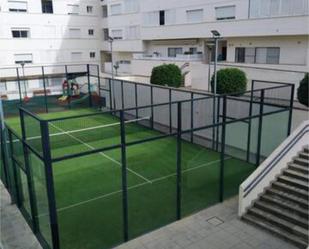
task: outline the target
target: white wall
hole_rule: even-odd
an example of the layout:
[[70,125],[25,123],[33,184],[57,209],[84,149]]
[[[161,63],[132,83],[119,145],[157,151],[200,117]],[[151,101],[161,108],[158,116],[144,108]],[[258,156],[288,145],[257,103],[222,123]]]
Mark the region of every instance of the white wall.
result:
[[238,47],[280,47],[280,58],[279,63],[289,65],[300,65],[304,66],[304,65],[308,64],[308,55],[307,50],[308,52],[309,43],[308,36],[286,36],[284,37],[258,37],[236,38],[231,38],[227,39],[228,43],[227,62],[235,62],[235,48]]
[[[101,31],[99,27],[100,20],[99,18],[100,4],[97,0],[75,1],[53,1],[54,14],[43,14],[41,8],[41,0],[28,0],[28,12],[24,13],[20,12],[15,13],[8,11],[7,1],[2,0],[0,3],[1,8],[0,17],[0,66],[7,66],[14,65],[14,54],[23,53],[33,53],[33,64],[39,65],[44,64],[71,63],[99,63],[100,59],[100,47]],[[30,28],[30,38],[12,38],[11,28],[19,28]],[[74,3],[79,5],[80,15],[68,15],[68,5]],[[70,38],[68,34],[69,28],[80,28],[80,38]],[[71,52],[81,52],[82,56],[80,60],[76,61],[72,61]],[[85,7],[88,6],[93,6],[93,13],[88,14]],[[88,36],[88,29],[94,29],[94,36]],[[90,58],[89,53],[96,52],[96,58]]]

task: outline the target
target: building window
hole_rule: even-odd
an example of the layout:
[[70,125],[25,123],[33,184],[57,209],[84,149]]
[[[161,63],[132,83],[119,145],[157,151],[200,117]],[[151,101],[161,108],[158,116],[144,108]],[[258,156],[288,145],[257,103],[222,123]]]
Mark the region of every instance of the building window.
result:
[[81,38],[81,29],[77,28],[70,28],[69,31],[69,38]]
[[72,52],[71,55],[71,60],[74,61],[80,61],[82,58],[82,52]]
[[159,24],[161,25],[165,25],[165,12],[166,11],[162,10],[160,11],[159,12]]
[[256,48],[256,63],[263,64],[279,64],[280,50],[280,48]]
[[29,29],[12,29],[12,37],[15,38],[29,38]]
[[105,28],[104,30],[103,28],[103,40],[106,41],[108,40],[109,36],[109,29]]
[[90,54],[90,58],[95,58],[95,52],[90,52],[89,56]]
[[251,0],[250,5],[250,17],[253,18],[274,17],[277,16],[287,16],[304,15],[308,14],[308,0],[266,0]]
[[42,13],[53,13],[53,4],[52,0],[41,0],[42,9]]
[[216,12],[216,19],[219,20],[235,19],[235,13],[236,7],[234,6],[224,6],[220,7],[217,7],[215,8]]
[[8,8],[10,12],[27,12],[27,2],[23,1],[8,1]]
[[135,39],[140,39],[140,27],[138,26],[129,26],[128,28],[127,26],[126,33],[126,39],[137,40]]
[[196,47],[193,47],[189,48],[189,53],[192,54],[197,54],[198,52],[197,48]]
[[69,4],[67,5],[68,9],[68,14],[71,15],[78,15],[79,13],[79,5],[71,4]]
[[0,92],[3,93],[7,91],[7,89],[6,82],[0,82]]
[[178,53],[179,54],[183,54],[183,48],[168,48],[168,57],[176,57]]
[[105,6],[102,6],[102,16],[103,18],[107,18],[108,16],[108,10],[107,5],[103,5]]
[[95,35],[94,34],[94,29],[89,29],[88,31],[88,35],[91,36]]
[[114,5],[110,5],[110,11],[111,15],[117,15],[121,14],[122,10],[122,8],[121,4],[112,4]]
[[118,40],[122,40],[123,39],[122,30],[120,29],[116,30],[112,30],[111,32],[113,39]]
[[14,54],[14,59],[16,64],[20,64],[24,63],[24,64],[28,63],[32,63],[33,61],[32,54],[30,53],[27,53],[23,54]]
[[256,63],[261,64],[279,64],[280,54],[280,48],[236,48],[235,53],[235,61],[238,63],[245,63],[252,64]]
[[139,11],[139,4],[138,0],[126,0],[125,3],[125,8],[124,6],[125,12],[126,13],[134,13]]
[[87,6],[86,9],[87,9],[87,13],[89,13],[89,14],[93,13],[93,6]]
[[189,23],[193,23],[202,22],[203,20],[203,9],[198,9],[194,10],[189,10],[186,12],[187,18],[187,22]]

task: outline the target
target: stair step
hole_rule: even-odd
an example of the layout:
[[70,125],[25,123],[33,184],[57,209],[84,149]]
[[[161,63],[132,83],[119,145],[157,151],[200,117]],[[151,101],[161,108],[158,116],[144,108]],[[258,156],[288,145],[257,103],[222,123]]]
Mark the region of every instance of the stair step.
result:
[[254,216],[264,220],[280,228],[281,229],[286,231],[296,236],[297,236],[301,237],[304,241],[308,240],[308,231],[305,229],[288,221],[284,220],[264,211],[254,207],[250,209],[249,208],[248,214],[252,214]]
[[282,175],[278,177],[278,181],[297,188],[307,191],[309,190],[308,182],[306,181],[299,180],[289,176],[283,175]]
[[290,242],[299,247],[304,249],[307,248],[307,242],[301,238],[286,231],[279,228],[268,222],[263,219],[260,219],[254,216],[249,214],[245,214],[242,218],[242,219],[268,231]]
[[307,209],[302,207],[303,206],[294,201],[289,200],[286,198],[281,197],[279,196],[273,195],[266,193],[266,194],[261,196],[260,199],[273,205],[276,207],[282,208],[287,211],[293,213],[297,214],[305,219],[307,219],[308,221],[309,215],[308,211]]
[[309,160],[309,153],[304,152],[300,152],[299,155],[299,157],[305,159]]
[[300,198],[292,194],[285,192],[282,191],[274,188],[270,188],[265,192],[273,196],[279,197],[280,198],[284,198],[284,199],[292,202],[307,210],[308,210],[309,206],[309,202],[307,198],[307,200],[302,198]]
[[309,161],[305,159],[298,157],[297,156],[294,160],[294,163],[297,164],[308,167],[309,165]]
[[303,151],[307,153],[309,153],[309,146],[304,146]]
[[297,215],[297,213],[290,212],[282,208],[279,208],[268,203],[263,201],[264,200],[257,200],[259,201],[255,202],[254,207],[255,207],[265,212],[273,215],[281,219],[285,220],[301,227],[308,230],[308,219],[306,219]]
[[303,190],[296,187],[291,186],[287,184],[280,182],[276,182],[274,183],[273,183],[272,187],[277,189],[281,191],[287,192],[293,194],[298,197],[302,198],[307,201],[308,201],[308,191]]
[[308,183],[309,179],[309,175],[295,171],[290,169],[286,169],[285,171],[284,169],[283,175],[288,175],[286,176],[292,177],[299,180],[304,181],[306,183]]
[[294,170],[297,171],[298,171],[305,174],[309,174],[309,168],[305,166],[299,165],[293,163],[289,163],[288,166],[289,168]]

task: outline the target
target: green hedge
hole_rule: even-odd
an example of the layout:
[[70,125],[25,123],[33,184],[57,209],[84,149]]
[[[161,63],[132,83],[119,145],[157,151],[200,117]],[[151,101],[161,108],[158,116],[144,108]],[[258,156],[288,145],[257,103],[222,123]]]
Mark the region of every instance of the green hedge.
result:
[[173,87],[180,87],[182,83],[182,77],[181,70],[177,65],[173,64],[164,64],[153,68],[150,80],[151,84],[161,85],[165,85]]
[[308,101],[308,93],[309,77],[307,72],[305,75],[305,76],[300,83],[297,93],[297,96],[300,103],[306,106],[309,106]]
[[[242,70],[235,68],[225,68],[227,69],[222,69],[218,71],[217,72],[217,94],[228,94],[245,92],[247,88],[247,79],[246,75]],[[215,75],[213,74],[211,81],[212,91],[213,93],[214,91],[214,79]]]

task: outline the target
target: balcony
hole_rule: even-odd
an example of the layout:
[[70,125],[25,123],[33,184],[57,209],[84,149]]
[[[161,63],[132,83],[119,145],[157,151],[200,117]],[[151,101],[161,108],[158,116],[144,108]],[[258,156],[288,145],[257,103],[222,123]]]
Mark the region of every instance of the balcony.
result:
[[268,36],[302,35],[308,35],[308,25],[303,24],[308,23],[309,19],[308,15],[303,16],[285,17],[262,18],[224,21],[207,22],[190,24],[191,23],[160,26],[146,27],[145,26],[141,28],[141,36],[143,40],[160,40],[171,39],[210,38],[212,37],[211,30],[218,30],[225,37],[245,37]]
[[[116,52],[142,52],[144,48],[143,41],[141,40],[114,40],[113,45],[113,51]],[[105,41],[101,43],[101,49],[104,51],[110,51],[110,43],[106,41]]]
[[194,62],[194,61],[198,62],[203,60],[203,54],[177,54],[176,57],[169,57],[163,56],[156,54],[133,54],[133,59],[136,60],[142,60],[161,61],[177,61]]

